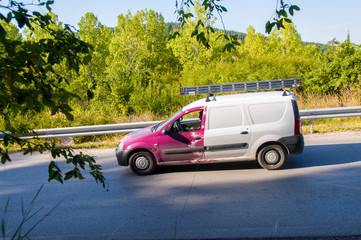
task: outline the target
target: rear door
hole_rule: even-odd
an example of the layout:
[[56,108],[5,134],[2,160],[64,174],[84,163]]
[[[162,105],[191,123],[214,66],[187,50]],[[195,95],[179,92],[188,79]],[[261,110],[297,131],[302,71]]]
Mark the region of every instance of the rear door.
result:
[[205,156],[206,159],[215,159],[238,158],[244,155],[249,147],[250,136],[251,134],[249,125],[245,125],[245,116],[244,111],[241,105],[232,106],[212,107],[207,110],[206,130],[204,134]]

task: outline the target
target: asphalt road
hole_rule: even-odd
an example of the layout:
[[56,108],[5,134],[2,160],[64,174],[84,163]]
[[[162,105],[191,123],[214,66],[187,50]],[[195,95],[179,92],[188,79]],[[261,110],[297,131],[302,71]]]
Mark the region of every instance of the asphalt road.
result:
[[57,182],[47,183],[47,165],[50,158],[50,154],[27,156],[13,154],[13,162],[0,166],[0,215],[4,210],[4,205],[9,198],[10,202],[6,217],[6,231],[13,232],[21,217],[21,205],[28,206],[32,198],[42,184],[45,184],[35,203],[34,210],[43,209],[24,226],[24,232],[56,204],[61,204],[28,235],[32,240],[37,239],[211,239],[295,237],[361,236],[361,132],[352,134],[339,134],[306,136],[306,146],[302,155],[289,158],[283,170],[269,171],[260,168],[256,162],[184,166],[159,168],[154,175],[141,177],[133,174],[128,168],[117,165],[113,149],[109,150],[92,150],[85,153],[95,156],[98,162],[103,165],[109,187],[108,193],[89,176],[83,181],[70,180],[63,185]]

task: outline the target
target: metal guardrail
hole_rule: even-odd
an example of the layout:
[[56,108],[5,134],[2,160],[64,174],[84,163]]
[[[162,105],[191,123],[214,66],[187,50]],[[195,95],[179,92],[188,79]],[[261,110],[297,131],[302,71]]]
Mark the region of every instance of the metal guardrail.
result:
[[[150,121],[148,122],[144,122],[126,123],[116,124],[96,125],[73,127],[58,128],[42,129],[34,130],[34,133],[36,133],[38,138],[59,138],[72,137],[83,136],[102,135],[106,134],[127,133],[131,132],[162,122],[160,121]],[[31,136],[26,136],[20,137],[23,139],[31,139],[35,135],[29,134]],[[4,134],[0,134],[0,139],[1,141]]]
[[[152,121],[148,122],[141,122],[129,123],[113,124],[101,125],[83,126],[75,127],[57,128],[45,129],[33,130],[38,136],[38,138],[62,138],[69,137],[86,136],[99,135],[121,133],[127,133],[131,132],[153,125],[160,123],[162,121]],[[330,108],[314,109],[300,110],[301,120],[310,120],[311,129],[310,130],[312,134],[313,130],[313,119],[332,118],[355,117],[361,116],[361,106],[357,106],[353,107],[346,107]],[[30,139],[35,136],[25,136],[21,139]],[[2,140],[3,134],[0,134],[0,140]]]
[[316,119],[334,118],[353,117],[357,117],[361,116],[361,106],[355,106],[353,107],[344,107],[330,108],[312,109],[300,110],[301,121],[302,120],[310,120],[310,132],[313,133],[313,120]]

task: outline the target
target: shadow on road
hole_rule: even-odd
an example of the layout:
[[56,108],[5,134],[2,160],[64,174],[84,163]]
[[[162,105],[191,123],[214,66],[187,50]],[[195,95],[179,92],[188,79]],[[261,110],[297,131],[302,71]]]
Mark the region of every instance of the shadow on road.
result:
[[[288,157],[283,169],[292,169],[313,167],[343,164],[361,161],[361,143],[354,143],[352,144],[345,144],[323,145],[305,146],[303,153],[297,156]],[[242,162],[218,163],[202,164],[171,166],[167,166],[159,167],[154,174],[162,174],[176,172],[210,171],[253,169],[261,168],[257,162],[258,161],[244,161]],[[355,153],[359,150],[360,154]]]
[[285,164],[285,168],[289,169],[296,168],[303,168],[320,166],[324,166],[344,164],[361,161],[361,143],[354,143],[350,144],[345,144],[323,145],[305,146],[304,151],[301,155],[288,158],[288,162]]

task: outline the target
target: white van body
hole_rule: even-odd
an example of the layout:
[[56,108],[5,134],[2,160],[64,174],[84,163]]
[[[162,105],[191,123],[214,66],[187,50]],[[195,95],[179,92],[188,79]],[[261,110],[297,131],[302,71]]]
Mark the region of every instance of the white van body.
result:
[[[293,94],[284,97],[282,92],[261,92],[218,96],[213,100],[206,103],[207,107],[207,114],[205,126],[204,145],[211,149],[216,147],[217,151],[209,151],[205,152],[206,158],[211,159],[216,159],[220,158],[225,159],[255,159],[256,154],[258,149],[262,144],[273,141],[277,142],[280,138],[288,136],[293,136],[295,120],[292,102],[294,98]],[[237,148],[237,144],[245,144],[245,148]],[[201,100],[192,104],[201,104]],[[215,146],[220,146],[220,150]],[[192,108],[191,105],[186,106]]]
[[[257,160],[262,167],[272,170],[281,168],[286,160],[286,155],[295,155],[303,152],[304,142],[301,130],[301,122],[295,97],[291,91],[281,91],[255,92],[215,96],[201,99],[187,105],[169,119],[157,125],[127,135],[120,140],[116,153],[119,165],[125,166],[130,165],[135,173],[142,175],[151,173],[157,165],[218,162],[252,160]],[[194,117],[196,114],[200,118]]]

